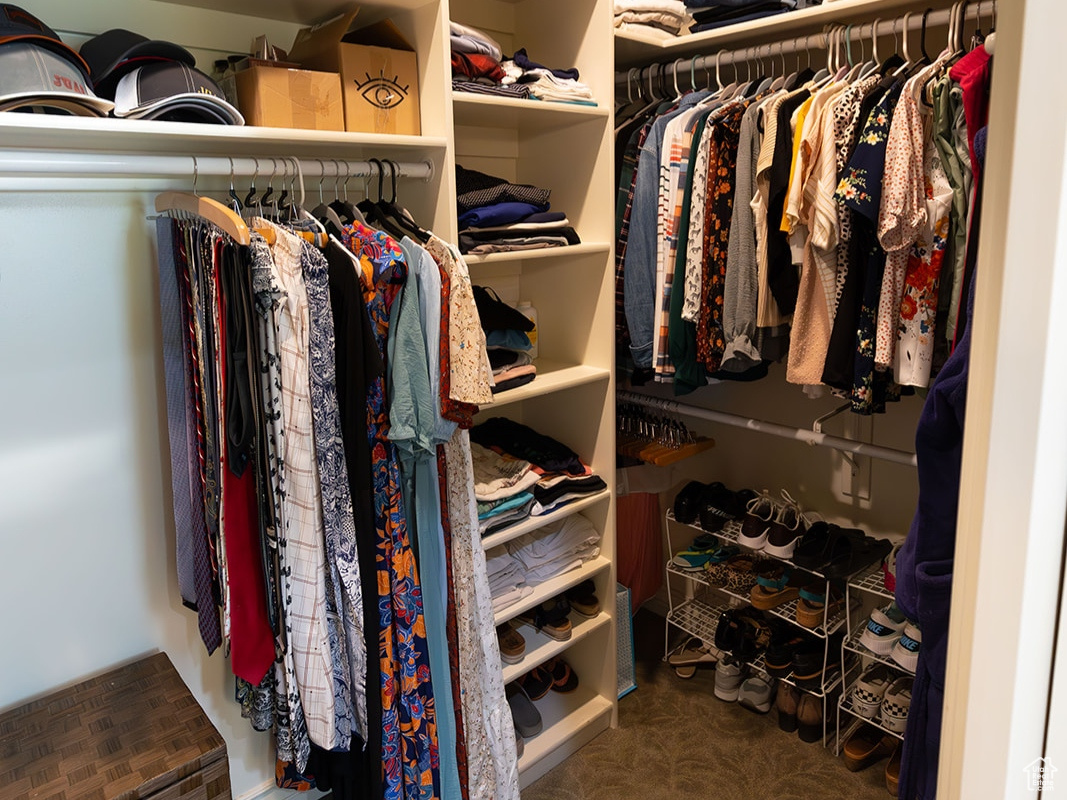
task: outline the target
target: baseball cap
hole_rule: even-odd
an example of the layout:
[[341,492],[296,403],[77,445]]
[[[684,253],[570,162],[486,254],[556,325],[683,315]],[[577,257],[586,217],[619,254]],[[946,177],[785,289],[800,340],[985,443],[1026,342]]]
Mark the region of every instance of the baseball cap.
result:
[[161,62],[138,67],[121,78],[116,88],[114,114],[119,117],[243,125],[244,119],[238,110],[224,99],[222,91],[212,79],[200,71],[179,62]]
[[107,116],[113,107],[112,102],[98,98],[86,84],[84,76],[69,60],[61,57],[35,40],[22,40],[0,45],[0,111],[19,109],[35,109],[84,116]]
[[118,81],[126,74],[139,66],[164,61],[175,61],[195,68],[195,57],[184,48],[176,44],[159,40],[151,40],[140,34],[123,29],[112,29],[90,39],[81,46],[80,54],[89,67],[91,79],[98,95],[113,99]]
[[63,42],[55,32],[36,17],[20,7],[10,4],[0,4],[0,44],[19,41],[30,41],[53,52],[74,64],[83,73],[82,84],[89,78],[90,72],[87,64],[77,52]]

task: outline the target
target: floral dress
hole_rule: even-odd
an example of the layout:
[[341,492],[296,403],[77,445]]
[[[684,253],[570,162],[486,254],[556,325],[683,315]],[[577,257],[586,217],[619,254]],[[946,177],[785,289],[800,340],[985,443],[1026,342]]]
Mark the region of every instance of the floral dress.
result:
[[886,93],[873,108],[865,123],[855,151],[841,178],[835,196],[854,212],[852,245],[853,266],[858,268],[858,280],[863,289],[856,331],[855,365],[850,399],[855,413],[867,414],[884,412],[886,400],[899,399],[899,388],[890,382],[887,373],[876,372],[874,359],[877,315],[886,255],[877,239],[876,228],[880,205],[882,176],[885,168],[885,153],[892,116],[903,85],[899,84]]
[[[402,499],[399,466],[395,445],[388,438],[389,423],[384,380],[378,377],[368,392],[368,434],[372,450],[372,470],[378,546],[376,555],[379,605],[379,656],[381,671],[382,713],[382,754],[385,800],[435,800],[440,794],[438,740],[421,590],[414,553],[410,543]],[[361,263],[364,295],[378,348],[385,359],[391,306],[407,274],[401,247],[387,235],[357,223],[344,231],[344,242]]]
[[725,349],[725,337],[723,325],[724,295],[729,236],[735,187],[734,182],[740,138],[740,128],[748,103],[739,103],[722,115],[712,129],[709,156],[709,189],[705,202],[703,244],[702,298],[697,328],[697,358],[709,373],[717,371],[720,367]]
[[925,387],[929,385],[934,354],[940,280],[948,242],[953,192],[933,141],[929,138],[926,143],[923,189],[927,212],[927,224],[912,248],[907,265],[900,308],[898,334],[893,363],[894,378],[899,384]]

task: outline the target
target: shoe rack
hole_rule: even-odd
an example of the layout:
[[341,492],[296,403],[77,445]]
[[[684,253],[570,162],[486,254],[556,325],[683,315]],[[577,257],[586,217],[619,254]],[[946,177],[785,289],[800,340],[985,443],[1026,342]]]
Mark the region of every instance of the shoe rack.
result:
[[[670,555],[665,566],[669,605],[665,635],[665,661],[670,654],[671,629],[675,628],[707,643],[714,643],[719,619],[726,609],[751,605],[748,595],[737,593],[711,583],[703,570],[693,571],[683,569],[673,562],[673,556],[686,548],[695,536],[707,532],[701,526],[677,522],[672,511],[666,513],[668,542]],[[796,621],[797,599],[762,612],[788,623],[823,642],[824,648],[822,684],[816,689],[799,687],[792,674],[775,678],[767,672],[765,657],[761,654],[747,664],[748,669],[772,680],[784,681],[805,693],[818,698],[822,706],[823,731],[822,740],[826,747],[838,728],[829,722],[834,718],[830,713],[842,683],[843,672],[834,670],[828,676],[826,668],[842,656],[830,641],[847,626],[848,597],[846,592],[846,602],[837,612],[830,612],[829,602],[825,605],[821,623],[814,628],[809,628]],[[745,548],[738,540],[742,523],[731,520],[721,530],[713,533],[725,545],[736,545],[745,553],[761,556],[761,552]],[[771,559],[824,580],[826,595],[830,599],[830,580],[818,571],[799,567],[790,560],[775,557]]]
[[837,729],[839,733],[835,747],[835,753],[839,753],[848,737],[862,724],[867,723],[902,741],[903,734],[886,727],[881,718],[881,711],[874,719],[862,716],[852,703],[852,692],[863,671],[874,662],[884,664],[900,676],[914,676],[914,673],[904,668],[889,656],[875,653],[866,647],[860,640],[871,609],[894,600],[894,594],[886,589],[880,564],[875,564],[860,573],[848,582],[846,591],[849,599],[847,618],[847,633],[842,650],[842,673],[845,677],[845,685],[837,704]]

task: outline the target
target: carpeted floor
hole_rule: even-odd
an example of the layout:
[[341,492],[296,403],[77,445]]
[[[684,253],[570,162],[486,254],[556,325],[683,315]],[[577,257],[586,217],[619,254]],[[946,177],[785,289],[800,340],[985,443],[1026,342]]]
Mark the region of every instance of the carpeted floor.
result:
[[860,773],[849,773],[842,762],[819,744],[809,744],[778,729],[775,711],[759,716],[733,703],[720,702],[713,696],[714,670],[700,670],[692,680],[680,680],[662,660],[664,619],[642,610],[635,619],[636,668],[638,688],[620,701],[618,729],[605,731],[582,750],[522,792],[522,800],[682,800],[707,797],[724,800],[883,800],[890,797],[883,778],[886,759]]

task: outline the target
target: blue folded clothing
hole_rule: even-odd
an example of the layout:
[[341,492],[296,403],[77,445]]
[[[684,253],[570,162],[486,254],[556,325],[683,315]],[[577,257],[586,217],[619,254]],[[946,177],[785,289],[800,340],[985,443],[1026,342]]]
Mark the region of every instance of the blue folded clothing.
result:
[[533,61],[529,58],[525,48],[522,48],[514,53],[513,60],[517,66],[527,71],[538,69],[548,71],[556,77],[562,79],[566,79],[579,80],[579,72],[576,68],[554,69]]
[[458,221],[460,229],[506,225],[521,221],[533,214],[547,211],[549,207],[548,202],[542,205],[520,202],[507,201],[483,206],[471,209],[460,215]]
[[494,330],[486,332],[486,346],[491,348],[496,347],[526,352],[532,349],[532,344],[525,332],[516,330]]

